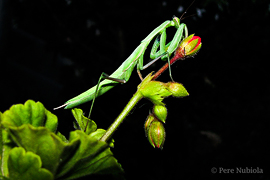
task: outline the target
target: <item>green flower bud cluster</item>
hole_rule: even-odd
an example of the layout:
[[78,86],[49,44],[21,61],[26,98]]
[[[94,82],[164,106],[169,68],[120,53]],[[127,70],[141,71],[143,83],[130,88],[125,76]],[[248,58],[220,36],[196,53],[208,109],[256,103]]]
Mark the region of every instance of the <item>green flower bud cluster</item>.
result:
[[167,108],[166,108],[164,103],[162,102],[165,97],[173,96],[174,97],[184,97],[189,95],[188,93],[182,84],[175,82],[171,82],[165,83],[157,81],[153,81],[151,80],[153,76],[150,75],[146,77],[144,81],[140,84],[138,88],[144,98],[146,98],[153,102],[154,106],[152,112],[147,118],[144,125],[146,137],[147,137],[151,145],[155,148],[155,147],[160,148],[162,149],[165,141],[165,129],[163,125],[163,123],[165,123],[167,116]]
[[163,105],[165,104],[161,101],[165,98],[170,96],[177,97],[184,97],[189,95],[189,94],[182,84],[175,82],[171,82],[165,83],[158,81],[153,81],[151,80],[153,76],[150,73],[150,75],[146,77],[144,81],[139,85],[138,89],[143,96],[143,97],[148,99],[154,103],[152,104],[159,105]]

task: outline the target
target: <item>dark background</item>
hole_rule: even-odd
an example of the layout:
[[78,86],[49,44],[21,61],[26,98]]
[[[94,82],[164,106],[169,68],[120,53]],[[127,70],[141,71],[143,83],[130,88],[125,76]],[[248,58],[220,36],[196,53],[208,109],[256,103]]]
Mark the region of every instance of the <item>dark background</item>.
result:
[[[163,150],[153,149],[145,137],[143,126],[152,104],[143,99],[114,134],[115,147],[112,151],[124,169],[126,179],[148,178],[157,180],[166,179],[270,179],[269,172],[269,99],[269,43],[270,3],[266,0],[229,1],[221,0],[197,0],[188,11],[181,22],[186,24],[190,34],[195,33],[202,38],[202,49],[195,57],[174,64],[172,68],[173,79],[184,84],[191,96],[182,99],[172,98],[164,99],[168,109],[168,117],[165,126],[167,136]],[[101,72],[112,73],[132,52],[151,31],[166,20],[171,20],[173,15],[180,17],[185,9],[191,4],[192,0],[162,1],[131,1],[109,0],[102,1],[82,0],[0,0],[0,87],[1,91],[0,102],[0,111],[6,111],[12,104],[23,103],[28,99],[42,102],[46,108],[59,117],[59,131],[68,137],[69,131],[73,130],[71,110],[52,110],[54,108],[96,84]],[[99,128],[107,129],[135,92],[140,81],[135,71],[128,83],[116,87],[97,99],[92,116]],[[211,173],[212,167],[229,169],[244,168],[262,169],[263,173],[243,174]],[[165,62],[160,62],[141,73],[145,76],[152,71],[157,71]],[[170,79],[167,71],[158,80],[168,82]],[[168,39],[172,39],[176,28],[168,28]],[[85,112],[89,111],[91,102],[80,106]],[[148,62],[150,46],[145,54],[144,62]]]

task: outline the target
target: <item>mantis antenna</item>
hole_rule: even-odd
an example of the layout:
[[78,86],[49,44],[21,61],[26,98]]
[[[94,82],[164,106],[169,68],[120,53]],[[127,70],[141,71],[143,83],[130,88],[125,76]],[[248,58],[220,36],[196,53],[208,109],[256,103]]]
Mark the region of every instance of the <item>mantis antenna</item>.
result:
[[[179,19],[182,20],[186,18],[185,16],[183,19],[183,17],[187,12],[191,6],[192,6],[195,1],[195,0],[192,1],[192,2],[185,11],[184,13],[183,11],[183,13],[180,17]],[[190,15],[191,16],[186,16],[188,17],[192,16]]]

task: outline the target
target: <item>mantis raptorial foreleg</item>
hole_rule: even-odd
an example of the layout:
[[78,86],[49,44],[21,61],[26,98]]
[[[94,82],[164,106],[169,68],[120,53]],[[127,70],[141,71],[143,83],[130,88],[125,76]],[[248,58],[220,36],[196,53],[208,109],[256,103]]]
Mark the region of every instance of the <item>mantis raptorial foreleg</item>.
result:
[[[169,71],[170,79],[171,77],[172,81],[174,81],[172,77],[170,65],[170,55],[167,51],[170,46],[171,42],[170,42],[166,45],[165,46],[165,47],[161,45],[160,44],[160,36],[158,36],[155,41],[151,51],[150,57],[155,59],[150,62],[143,67],[143,69],[147,68],[148,67],[161,58],[163,59],[167,59],[169,66]],[[159,47],[160,45],[160,49],[157,53],[157,50]],[[164,43],[166,42],[163,39]],[[164,38],[165,37],[161,38],[164,39]],[[163,54],[160,53],[164,52],[163,53]],[[161,56],[158,56],[159,55]],[[156,57],[157,56],[159,57]]]
[[[151,58],[157,58],[153,60],[154,62],[157,60],[161,58],[163,60],[167,60],[169,65],[169,72],[170,78],[174,81],[172,77],[170,63],[170,55],[174,52],[178,45],[180,41],[184,38],[188,36],[188,31],[186,25],[182,23],[183,24],[180,24],[178,29],[174,36],[173,40],[167,44],[166,43],[166,29],[164,29],[160,36],[161,37],[157,37],[153,45],[150,55]],[[185,37],[182,37],[183,29],[185,32]],[[157,51],[159,47],[161,48],[159,49],[161,50]],[[153,62],[149,62],[152,64]],[[144,65],[143,69],[145,67]],[[147,65],[146,67],[148,67]]]

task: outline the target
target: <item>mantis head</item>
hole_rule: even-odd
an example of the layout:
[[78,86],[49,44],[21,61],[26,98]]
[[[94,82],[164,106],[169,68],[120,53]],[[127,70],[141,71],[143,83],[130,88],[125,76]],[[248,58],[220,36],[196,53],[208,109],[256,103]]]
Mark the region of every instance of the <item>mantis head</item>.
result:
[[178,18],[179,17],[173,16],[173,22],[175,23],[175,27],[178,28],[179,28],[180,24],[180,19]]

